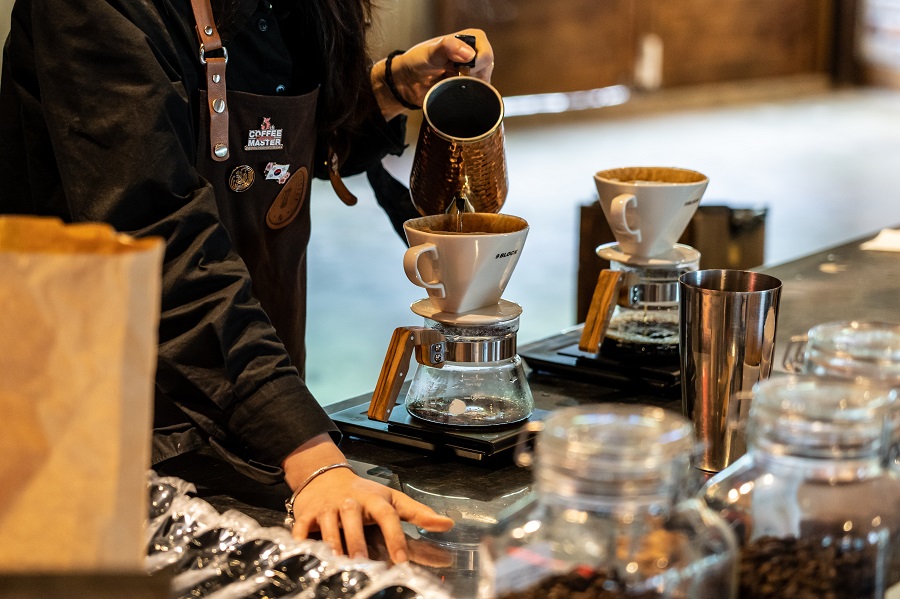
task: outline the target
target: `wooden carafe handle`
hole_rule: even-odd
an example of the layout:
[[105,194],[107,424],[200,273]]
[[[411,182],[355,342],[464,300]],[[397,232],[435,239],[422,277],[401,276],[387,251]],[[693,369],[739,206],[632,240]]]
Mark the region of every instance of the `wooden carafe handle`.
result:
[[581,338],[578,346],[580,350],[591,353],[596,353],[605,334],[614,310],[622,282],[621,272],[603,269],[600,273],[589,308]]
[[367,413],[369,419],[387,422],[397,399],[408,370],[412,350],[415,349],[416,360],[419,364],[439,368],[443,366],[445,337],[440,332],[424,327],[399,327],[394,330]]

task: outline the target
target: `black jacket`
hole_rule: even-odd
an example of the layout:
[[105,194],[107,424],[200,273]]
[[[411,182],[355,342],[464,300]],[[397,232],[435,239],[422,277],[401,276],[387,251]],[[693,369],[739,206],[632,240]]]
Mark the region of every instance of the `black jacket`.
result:
[[[212,187],[196,172],[198,93],[203,78],[189,0],[16,0],[5,50],[0,95],[0,212],[58,216],[65,221],[103,221],[136,236],[158,235],[166,240],[157,383],[156,424],[167,436],[155,435],[155,462],[211,442],[225,447],[245,462],[258,462],[274,478],[280,477],[279,461],[310,437],[336,429],[307,389],[252,295],[247,270],[218,221]],[[266,95],[300,93],[313,88],[322,65],[309,64],[309,57],[318,54],[305,46],[311,38],[290,16],[277,15],[264,3],[228,44],[228,89]],[[389,211],[395,226],[415,214],[406,194],[379,166],[385,154],[403,151],[405,118],[385,123],[380,114],[372,114],[355,140],[342,172],[345,176],[368,170],[380,203]],[[194,424],[204,422],[202,434]]]

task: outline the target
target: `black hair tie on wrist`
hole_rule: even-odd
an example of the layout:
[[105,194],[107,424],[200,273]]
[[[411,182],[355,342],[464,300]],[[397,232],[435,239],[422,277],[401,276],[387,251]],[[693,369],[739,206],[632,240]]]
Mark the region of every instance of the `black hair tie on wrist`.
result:
[[385,81],[389,90],[396,100],[404,107],[411,110],[417,110],[422,108],[420,106],[413,104],[405,100],[401,95],[395,85],[392,72],[392,62],[394,57],[403,54],[405,50],[395,50],[387,55],[385,67]]

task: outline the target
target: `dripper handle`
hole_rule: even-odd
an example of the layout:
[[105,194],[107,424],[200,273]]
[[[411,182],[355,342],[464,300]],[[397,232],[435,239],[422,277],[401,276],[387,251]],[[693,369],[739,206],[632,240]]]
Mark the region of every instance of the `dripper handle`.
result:
[[408,370],[411,355],[414,348],[416,360],[419,364],[439,368],[443,366],[445,346],[445,336],[439,332],[427,327],[399,327],[394,330],[367,413],[368,419],[387,422],[397,399]]
[[471,68],[475,67],[477,55],[476,38],[474,35],[466,34],[456,34],[454,37],[463,41],[469,45],[472,49],[476,51],[476,55],[468,63],[453,63],[458,69],[460,75],[468,75]]

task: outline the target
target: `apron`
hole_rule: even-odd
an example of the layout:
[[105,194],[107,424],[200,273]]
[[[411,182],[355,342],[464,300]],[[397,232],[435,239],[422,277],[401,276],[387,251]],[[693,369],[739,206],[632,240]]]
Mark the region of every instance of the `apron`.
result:
[[[263,96],[224,89],[224,64],[220,64],[220,88],[207,82],[209,90],[201,91],[200,130],[196,169],[214,188],[220,218],[251,275],[253,292],[270,318],[294,365],[303,377],[305,368],[306,252],[310,236],[310,214],[309,203],[316,136],[315,119],[318,90],[297,96]],[[218,134],[210,121],[223,116],[227,115],[227,156],[223,158],[209,149],[225,139],[219,128],[219,140],[210,138]],[[227,111],[215,110],[217,97],[210,101],[210,93],[220,96],[223,90],[226,94]],[[205,28],[205,35],[198,29],[201,45],[209,42],[210,30],[217,36],[214,26]],[[197,8],[209,10],[209,0],[191,0],[197,16]]]

